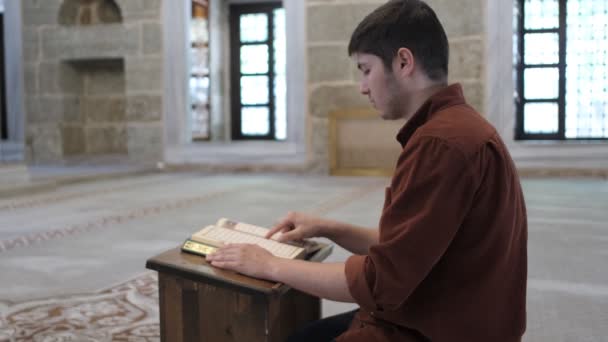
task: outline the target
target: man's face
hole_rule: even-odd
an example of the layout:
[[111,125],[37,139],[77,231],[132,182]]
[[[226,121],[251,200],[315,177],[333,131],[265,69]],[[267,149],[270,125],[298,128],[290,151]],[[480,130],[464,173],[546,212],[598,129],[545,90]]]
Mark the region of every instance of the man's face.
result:
[[381,59],[377,56],[371,54],[361,53],[356,53],[354,58],[361,73],[360,87],[360,91],[363,95],[367,95],[371,104],[380,112],[382,119],[392,120],[402,118],[405,109],[401,100],[400,87],[396,77],[393,72],[386,69]]

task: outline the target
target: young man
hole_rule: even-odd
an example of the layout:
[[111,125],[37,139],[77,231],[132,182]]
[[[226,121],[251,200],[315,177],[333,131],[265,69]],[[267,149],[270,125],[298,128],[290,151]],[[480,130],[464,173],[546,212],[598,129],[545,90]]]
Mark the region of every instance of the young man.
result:
[[384,119],[409,119],[396,138],[403,147],[386,197],[378,231],[291,212],[269,235],[282,231],[284,240],[324,236],[354,253],[345,263],[322,264],[276,258],[256,246],[233,245],[223,248],[207,258],[214,265],[257,277],[283,282],[302,291],[324,298],[360,304],[360,311],[318,321],[293,338],[305,341],[418,341],[509,342],[520,341],[525,329],[525,313],[527,268],[527,223],[524,199],[515,167],[506,148],[494,128],[465,101],[460,84],[447,86],[448,64],[448,43],[445,32],[432,9],[420,0],[393,0],[381,6],[362,21],[352,35],[349,50],[362,73],[361,89]]

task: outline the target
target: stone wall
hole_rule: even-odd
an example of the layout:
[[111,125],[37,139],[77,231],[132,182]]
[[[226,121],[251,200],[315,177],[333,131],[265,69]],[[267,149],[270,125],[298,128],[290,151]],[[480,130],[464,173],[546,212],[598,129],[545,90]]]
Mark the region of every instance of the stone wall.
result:
[[428,4],[435,10],[446,31],[450,45],[449,83],[458,82],[463,85],[465,96],[469,104],[485,115],[484,90],[484,80],[485,74],[484,65],[486,61],[484,50],[486,5],[484,0],[427,0]]
[[[367,98],[359,93],[358,72],[353,62],[347,55],[347,46],[352,32],[360,21],[370,12],[385,2],[381,0],[336,0],[330,1],[308,0],[307,7],[308,83],[310,122],[310,144],[312,156],[312,167],[315,172],[327,173],[329,164],[328,147],[328,114],[335,110],[349,108],[370,108]],[[480,111],[484,111],[483,76],[484,4],[484,0],[428,0],[429,5],[435,10],[444,26],[450,41],[451,54],[450,59],[450,82],[461,82],[469,102]],[[396,123],[395,134],[401,124]]]
[[129,159],[155,161],[162,157],[163,144],[162,133],[162,66],[163,58],[162,43],[161,0],[22,0],[23,23],[26,130],[26,155],[31,162],[67,162],[73,157],[84,158],[110,154],[125,156]]
[[[173,124],[162,120],[164,90],[163,79],[163,25],[161,21],[161,0],[22,0],[26,127],[26,155],[31,162],[63,162],[73,157],[118,154],[137,160],[155,161],[163,159],[163,125]],[[362,18],[385,0],[306,0],[306,42],[308,113],[306,120],[309,170],[327,174],[329,167],[328,114],[334,110],[349,108],[370,108],[366,97],[359,94],[358,85],[359,75],[353,62],[347,55],[347,46],[351,33]],[[427,0],[435,8],[447,31],[451,44],[450,81],[463,83],[468,101],[484,112],[484,44],[484,0]],[[105,8],[97,14],[92,3]],[[78,3],[89,4],[87,8],[77,8]]]

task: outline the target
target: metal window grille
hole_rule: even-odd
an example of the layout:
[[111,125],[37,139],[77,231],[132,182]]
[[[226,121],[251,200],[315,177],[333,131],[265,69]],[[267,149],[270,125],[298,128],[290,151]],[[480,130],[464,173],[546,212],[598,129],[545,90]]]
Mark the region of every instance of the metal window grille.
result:
[[516,96],[517,112],[516,139],[525,140],[608,140],[608,0],[517,0],[515,11],[516,15],[515,58],[517,91]]

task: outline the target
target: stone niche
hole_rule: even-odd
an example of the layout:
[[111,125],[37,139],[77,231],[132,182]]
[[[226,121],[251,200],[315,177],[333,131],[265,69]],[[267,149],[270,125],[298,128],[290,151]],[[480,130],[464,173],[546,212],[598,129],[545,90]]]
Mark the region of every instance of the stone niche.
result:
[[59,15],[59,24],[67,26],[80,25],[90,25],[106,23],[115,23],[122,22],[122,16],[120,8],[113,0],[65,0],[60,8]]
[[[64,36],[54,40],[68,43],[62,51],[58,51],[60,76],[65,81],[60,83],[64,104],[63,116],[60,123],[62,152],[64,157],[87,155],[127,154],[126,90],[124,48],[120,46],[125,43],[120,37],[122,17],[119,6],[113,0],[65,0],[59,10],[59,24],[65,27],[59,34]],[[57,49],[61,50],[62,44],[56,44]]]
[[62,91],[65,105],[61,124],[62,152],[65,157],[81,155],[118,154],[127,154],[127,134],[124,59],[95,59],[63,62],[61,68],[64,72],[64,79],[72,78],[63,84],[67,87]]
[[105,156],[120,157],[109,159],[147,162],[162,159],[163,63],[161,1],[137,0],[24,0],[23,13],[24,36],[26,131],[26,157],[34,163],[64,163],[108,160]]

